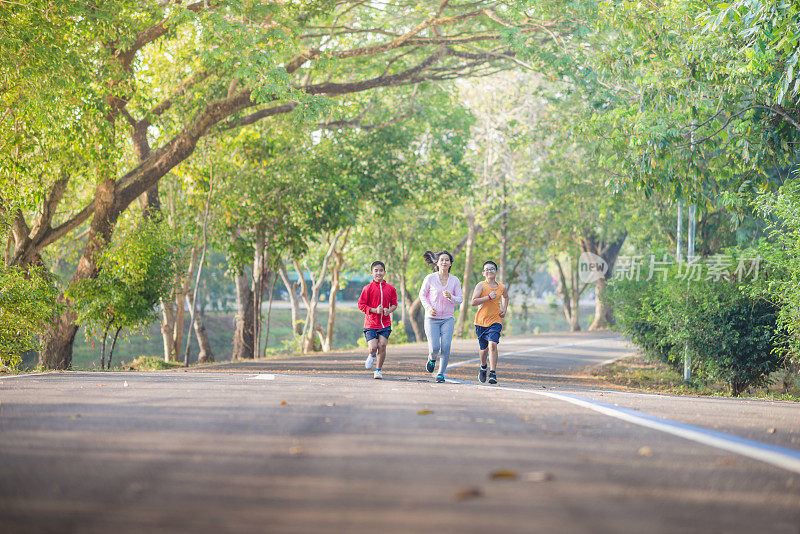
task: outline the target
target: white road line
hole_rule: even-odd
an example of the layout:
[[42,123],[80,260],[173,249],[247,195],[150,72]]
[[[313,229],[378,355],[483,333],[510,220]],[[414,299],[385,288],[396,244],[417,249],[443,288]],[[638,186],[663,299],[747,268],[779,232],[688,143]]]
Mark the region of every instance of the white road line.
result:
[[[601,342],[614,341],[622,341],[622,338],[598,338],[600,339],[595,339],[572,343],[566,344],[545,346],[513,352],[500,354],[497,356],[500,358],[507,356],[543,351],[553,349],[564,348]],[[473,358],[473,359],[452,363],[448,365],[448,368],[457,367],[478,362],[480,358]]]
[[[612,417],[634,424],[670,434],[695,442],[724,450],[766,463],[796,473],[800,473],[800,451],[747,439],[732,435],[665,419],[636,411],[573,395],[501,386],[478,386],[482,387],[533,394],[563,401]],[[447,379],[451,382],[466,384],[471,383],[455,380]]]
[[36,373],[30,373],[20,374],[14,375],[0,376],[0,380],[14,378],[20,378],[34,376],[42,376],[50,374],[53,374],[50,372],[38,372]]
[[258,375],[250,377],[246,378],[248,379],[255,380],[275,380],[275,374],[258,374]]

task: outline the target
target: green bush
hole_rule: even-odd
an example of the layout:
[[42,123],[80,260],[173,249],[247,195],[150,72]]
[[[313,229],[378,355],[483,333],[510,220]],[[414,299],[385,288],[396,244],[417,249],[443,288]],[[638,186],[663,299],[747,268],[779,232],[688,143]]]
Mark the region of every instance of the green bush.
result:
[[680,368],[685,346],[692,356],[693,371],[700,376],[726,383],[732,395],[737,396],[749,388],[768,384],[770,374],[781,366],[782,360],[775,350],[778,308],[772,302],[752,296],[746,283],[733,274],[714,280],[707,272],[690,281],[680,276],[686,274],[686,263],[671,267],[665,279],[656,279],[649,281],[613,280],[609,285],[608,297],[614,309],[619,328],[648,355]]
[[59,292],[49,273],[40,268],[32,266],[25,270],[15,267],[9,267],[0,261],[0,366],[15,369],[19,363],[23,353],[37,348],[37,336],[58,310],[57,300]]

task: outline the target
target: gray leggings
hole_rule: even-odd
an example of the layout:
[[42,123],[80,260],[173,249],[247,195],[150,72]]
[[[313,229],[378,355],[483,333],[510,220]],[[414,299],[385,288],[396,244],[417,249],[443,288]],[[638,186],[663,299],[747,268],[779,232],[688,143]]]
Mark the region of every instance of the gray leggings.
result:
[[454,317],[442,318],[426,316],[424,320],[424,329],[428,340],[429,354],[429,359],[435,359],[437,354],[440,353],[438,374],[444,375],[449,361],[450,351],[454,330]]

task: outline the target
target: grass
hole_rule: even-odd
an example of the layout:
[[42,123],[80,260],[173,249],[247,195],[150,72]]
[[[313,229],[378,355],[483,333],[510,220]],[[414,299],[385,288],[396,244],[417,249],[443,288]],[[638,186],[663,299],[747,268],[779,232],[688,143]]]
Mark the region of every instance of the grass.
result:
[[[662,362],[652,360],[640,355],[625,358],[599,367],[592,372],[593,375],[609,383],[637,390],[652,392],[714,396],[728,396],[728,386],[723,383],[700,379],[687,384],[683,379],[682,374]],[[770,376],[771,384],[765,387],[748,389],[741,397],[800,401],[800,377],[789,373],[785,370],[778,370]]]

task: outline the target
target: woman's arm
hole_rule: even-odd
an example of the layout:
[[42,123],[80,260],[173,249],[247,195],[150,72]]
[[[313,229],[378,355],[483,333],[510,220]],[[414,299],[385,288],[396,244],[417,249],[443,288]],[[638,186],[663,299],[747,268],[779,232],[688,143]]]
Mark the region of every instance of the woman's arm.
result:
[[426,311],[432,308],[432,306],[428,298],[428,294],[430,289],[430,274],[424,280],[421,287],[418,295],[420,299],[421,303],[423,307]]
[[457,305],[463,302],[463,294],[461,284],[460,282],[456,277],[454,286],[454,290],[452,294],[452,302]]

